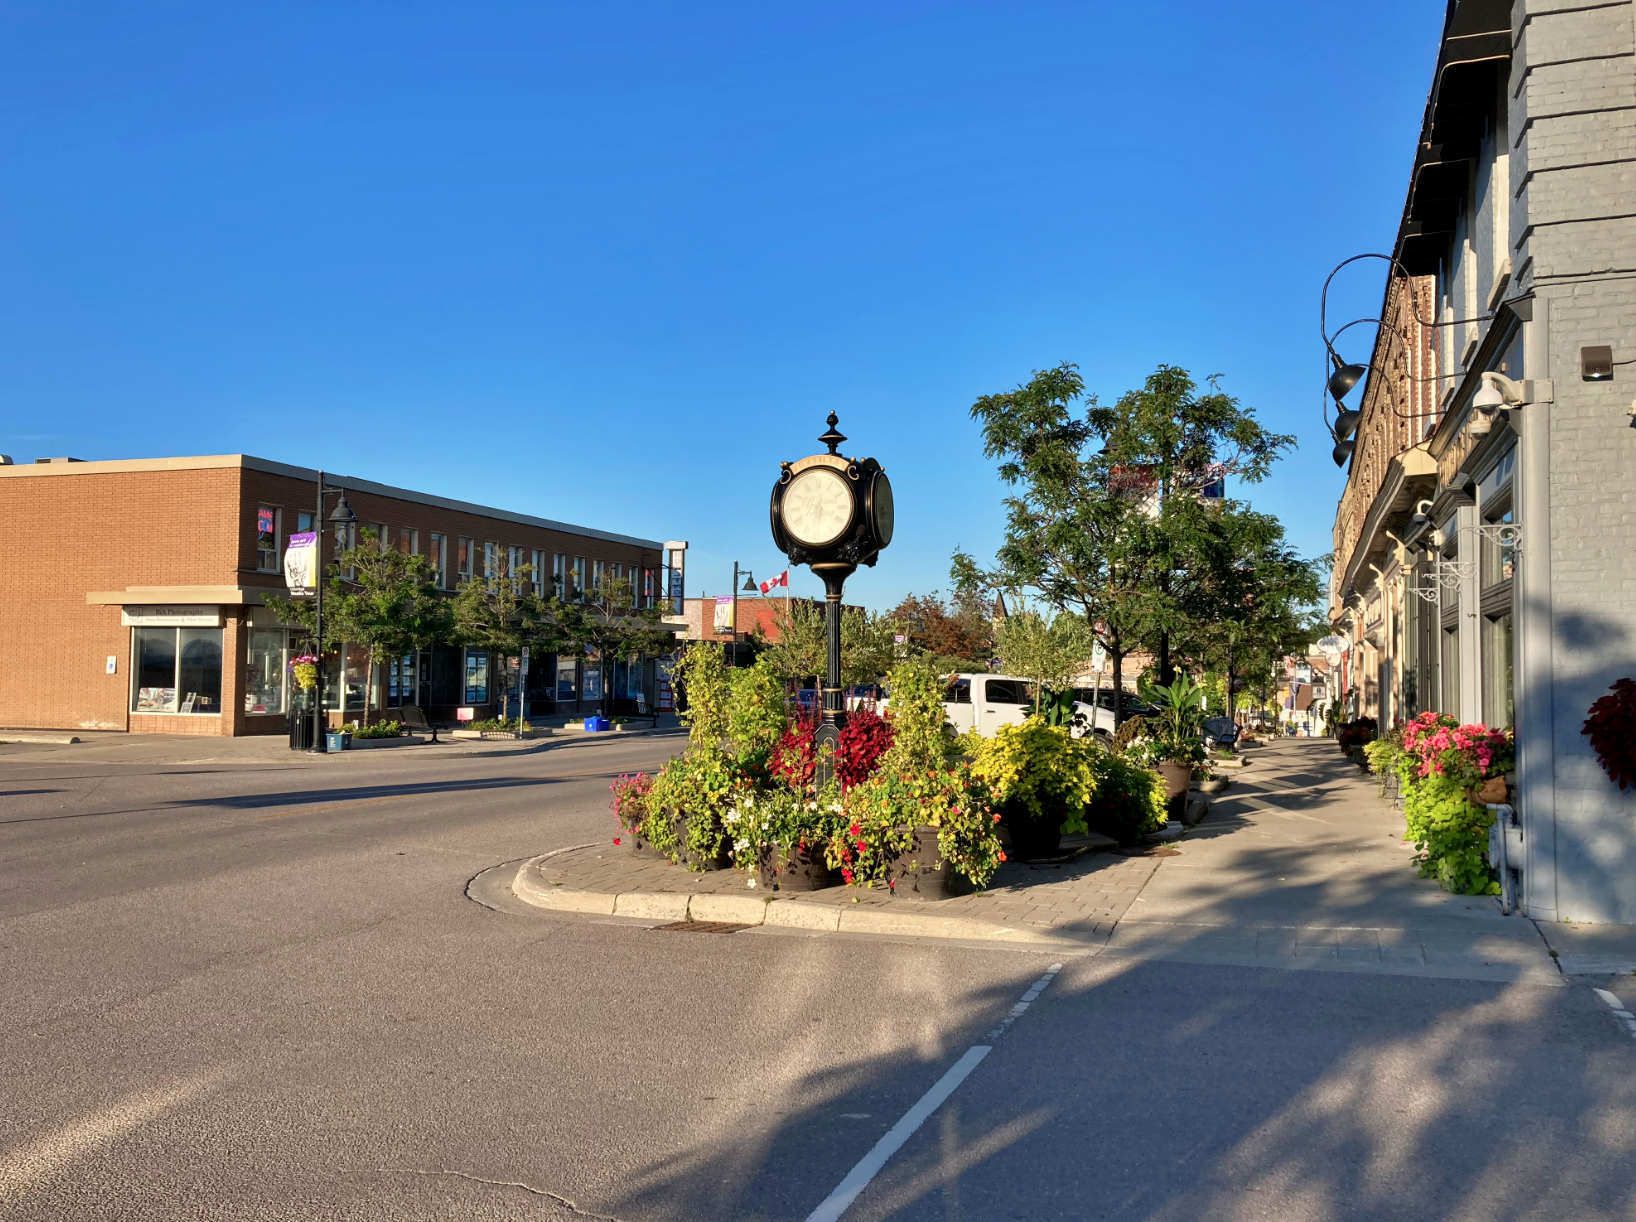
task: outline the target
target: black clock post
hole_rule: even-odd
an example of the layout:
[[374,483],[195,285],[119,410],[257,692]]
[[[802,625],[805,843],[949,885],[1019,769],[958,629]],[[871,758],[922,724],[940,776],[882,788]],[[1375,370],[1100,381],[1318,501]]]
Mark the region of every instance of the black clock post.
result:
[[827,418],[828,430],[817,439],[827,446],[828,452],[781,464],[781,473],[771,495],[770,514],[773,540],[794,565],[807,565],[824,581],[826,596],[827,671],[822,690],[822,720],[817,731],[819,784],[826,782],[831,774],[830,758],[845,720],[840,666],[842,597],[845,581],[860,564],[873,566],[893,536],[894,516],[891,486],[883,468],[873,457],[859,461],[839,455],[837,447],[848,439],[837,431],[838,418],[832,411]]

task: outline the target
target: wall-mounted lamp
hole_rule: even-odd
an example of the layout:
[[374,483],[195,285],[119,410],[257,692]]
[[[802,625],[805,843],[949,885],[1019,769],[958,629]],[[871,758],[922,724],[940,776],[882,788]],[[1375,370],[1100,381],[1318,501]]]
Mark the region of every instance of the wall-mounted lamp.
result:
[[1338,467],[1344,467],[1352,455],[1356,445],[1355,439],[1347,439],[1337,442],[1332,451],[1332,457]]

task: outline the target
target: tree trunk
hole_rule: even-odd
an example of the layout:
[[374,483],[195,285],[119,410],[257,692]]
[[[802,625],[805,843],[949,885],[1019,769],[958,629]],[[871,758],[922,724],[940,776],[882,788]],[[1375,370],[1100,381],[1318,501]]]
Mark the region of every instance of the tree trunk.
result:
[[1111,666],[1112,702],[1113,706],[1115,734],[1122,727],[1124,720],[1124,707],[1122,683],[1123,663],[1124,652],[1119,634],[1115,632],[1110,639],[1108,652]]
[[364,700],[364,713],[362,726],[366,727],[370,724],[371,702],[375,669],[375,660],[371,652],[366,669]]

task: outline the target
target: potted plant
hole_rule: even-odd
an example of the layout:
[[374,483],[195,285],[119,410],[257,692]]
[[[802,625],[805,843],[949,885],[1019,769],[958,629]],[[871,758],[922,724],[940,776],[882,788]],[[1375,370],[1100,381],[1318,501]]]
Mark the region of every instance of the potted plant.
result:
[[1183,674],[1170,685],[1156,685],[1143,680],[1138,694],[1155,709],[1146,719],[1145,756],[1165,781],[1169,803],[1172,808],[1185,799],[1194,767],[1206,759],[1202,737],[1206,691]]
[[763,792],[746,792],[722,819],[731,838],[737,867],[754,874],[748,883],[773,891],[805,892],[835,886],[837,881],[828,862],[828,845],[840,826],[844,810],[837,791],[818,795],[799,794],[787,788],[779,787]]
[[989,805],[987,788],[964,762],[955,761],[907,772],[885,768],[844,794],[843,807],[847,822],[831,839],[828,858],[847,883],[867,886],[884,882],[895,897],[934,900],[948,897],[958,877],[981,889],[1006,857],[994,830],[1000,816]]
[[1083,815],[1096,792],[1096,776],[1090,756],[1097,749],[1083,739],[1073,739],[1065,726],[1048,724],[1043,715],[1033,714],[1021,725],[1001,726],[993,737],[982,741],[972,768],[976,776],[987,784],[1017,860],[1028,861],[1057,855],[1062,834],[1088,830]]

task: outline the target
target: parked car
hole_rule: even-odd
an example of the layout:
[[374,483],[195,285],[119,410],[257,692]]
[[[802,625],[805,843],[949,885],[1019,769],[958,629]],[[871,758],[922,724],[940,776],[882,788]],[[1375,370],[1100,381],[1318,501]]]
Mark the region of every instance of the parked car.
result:
[[[983,673],[953,675],[945,691],[944,710],[958,734],[974,728],[982,737],[991,737],[1001,725],[1022,723],[1032,702],[1031,685],[1027,680],[1012,676]],[[1109,689],[1075,688],[1076,736],[1089,732],[1110,737],[1114,731],[1113,692]],[[1127,693],[1124,703],[1127,716],[1152,712],[1151,707]]]

